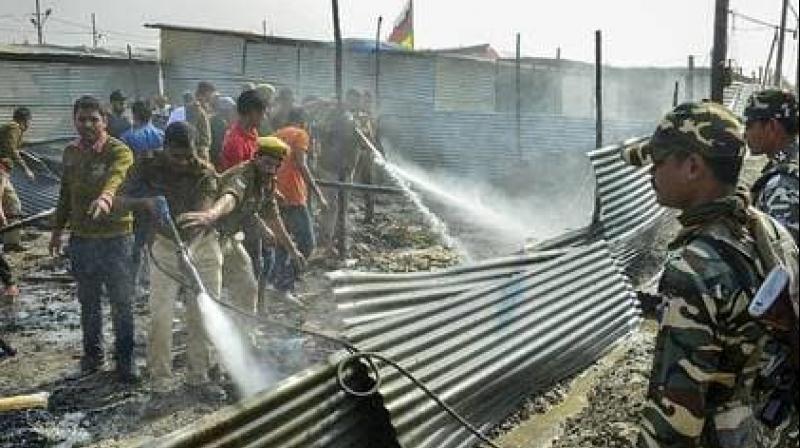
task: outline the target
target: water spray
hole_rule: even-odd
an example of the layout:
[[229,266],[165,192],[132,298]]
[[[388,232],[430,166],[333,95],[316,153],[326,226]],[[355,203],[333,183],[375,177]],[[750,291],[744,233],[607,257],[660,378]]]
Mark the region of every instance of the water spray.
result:
[[422,201],[420,197],[416,192],[412,190],[402,171],[395,166],[389,163],[383,155],[363,132],[363,131],[356,126],[356,133],[364,145],[370,149],[373,156],[373,160],[390,175],[397,185],[401,187],[406,197],[417,207],[431,227],[433,231],[437,234],[444,245],[455,250],[466,260],[470,259],[469,254],[463,244],[451,235],[445,223],[428,208]]
[[[251,395],[267,387],[277,379],[267,372],[261,372],[257,375],[251,374],[258,371],[258,365],[249,355],[246,348],[247,341],[234,324],[221,313],[221,306],[227,305],[211,295],[205,286],[198,270],[182,237],[171,215],[167,201],[163,196],[157,196],[156,201],[156,213],[160,222],[170,230],[173,242],[178,246],[176,253],[189,275],[192,285],[186,285],[193,287],[197,293],[196,299],[208,334],[217,347],[219,355],[244,395]],[[222,344],[217,338],[222,336],[229,342],[233,340],[237,344]]]

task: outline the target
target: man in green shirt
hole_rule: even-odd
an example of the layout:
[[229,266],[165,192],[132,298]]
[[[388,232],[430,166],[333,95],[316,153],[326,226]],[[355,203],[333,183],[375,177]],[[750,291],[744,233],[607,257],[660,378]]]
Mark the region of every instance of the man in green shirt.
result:
[[104,288],[109,297],[115,341],[116,372],[121,382],[132,382],[138,379],[134,359],[134,321],[132,312],[133,278],[131,254],[132,248],[132,215],[128,212],[112,211],[115,196],[133,162],[133,152],[122,142],[108,135],[107,120],[97,99],[90,96],[83,96],[74,103],[73,118],[79,138],[65,148],[63,156],[63,174],[49,249],[54,256],[62,252],[64,230],[70,226],[69,254],[73,273],[77,284],[77,295],[81,305],[81,323],[83,334],[83,354],[80,365],[81,374],[90,374],[102,369],[104,362],[101,297]]

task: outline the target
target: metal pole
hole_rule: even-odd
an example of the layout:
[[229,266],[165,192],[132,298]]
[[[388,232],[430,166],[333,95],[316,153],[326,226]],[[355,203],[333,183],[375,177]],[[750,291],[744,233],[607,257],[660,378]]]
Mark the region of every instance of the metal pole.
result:
[[[375,66],[374,89],[374,96],[375,106],[373,110],[373,114],[370,118],[374,125],[373,129],[375,141],[379,142],[379,136],[378,123],[374,115],[379,112],[380,84],[380,41],[382,22],[382,16],[378,16],[375,40]],[[365,221],[371,224],[374,220],[375,198],[373,194],[368,192],[365,196],[366,209],[365,212]],[[365,183],[372,184],[373,166],[372,157],[367,163],[365,175]]]
[[133,81],[134,85],[134,90],[136,99],[140,99],[140,94],[137,75],[133,61],[132,54],[132,49],[130,44],[127,44],[127,48],[129,67]]
[[374,89],[375,111],[379,110],[380,98],[380,39],[382,23],[382,16],[379,16],[378,18],[375,41],[375,68]]
[[[335,88],[337,100],[337,109],[339,114],[343,114],[342,56],[342,45],[339,15],[339,7],[338,0],[332,0],[332,11],[334,28],[335,50]],[[346,216],[348,204],[347,192],[344,190],[338,191],[337,230],[337,249],[340,259],[345,259],[347,246],[346,242],[347,236],[347,221]],[[342,135],[338,135],[338,141],[333,144],[341,151],[339,160],[338,175],[339,182],[346,182],[346,169],[344,162],[343,151],[346,149],[342,147],[343,142]],[[346,148],[350,151],[354,148]]]
[[723,101],[724,89],[725,67],[727,48],[727,23],[729,11],[729,0],[716,0],[715,16],[714,21],[714,40],[712,52],[711,71],[711,100],[721,104]]
[[98,40],[96,28],[96,17],[95,13],[91,13],[92,36],[93,48],[96,49],[98,44]]
[[596,69],[595,102],[596,106],[596,147],[599,148],[603,146],[603,125],[602,102],[602,37],[601,30],[595,30],[595,49],[596,57],[595,61]]
[[673,100],[673,108],[677,106],[678,105],[679,89],[679,81],[675,81],[674,85]]
[[775,78],[775,85],[781,88],[783,76],[782,72],[786,27],[787,12],[789,0],[784,0],[782,6],[779,36],[779,40],[776,59]]
[[521,124],[521,47],[520,33],[516,33],[516,74],[515,78],[516,108],[515,110],[516,114],[515,118],[516,128],[516,147],[519,158],[522,159]]
[[38,45],[43,45],[43,37],[42,22],[41,15],[40,0],[36,0],[35,4],[36,6],[36,24],[38,40]]
[[695,63],[693,55],[688,55],[688,68],[686,80],[686,94],[685,99],[688,101],[694,101],[695,97],[694,90],[694,75]]
[[342,73],[342,48],[341,33],[339,17],[339,9],[338,0],[332,0],[335,47],[335,91],[338,105],[341,109],[343,100]]
[[772,61],[773,54],[778,41],[778,29],[776,28],[775,32],[770,48],[766,65],[764,72],[764,78],[762,82],[762,87],[770,83],[770,68]]

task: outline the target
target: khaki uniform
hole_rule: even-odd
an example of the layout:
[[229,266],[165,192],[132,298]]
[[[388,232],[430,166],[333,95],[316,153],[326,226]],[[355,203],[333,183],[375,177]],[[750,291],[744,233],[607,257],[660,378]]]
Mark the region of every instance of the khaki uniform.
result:
[[261,179],[254,164],[250,162],[233,167],[225,173],[221,183],[220,195],[231,194],[236,200],[235,210],[218,222],[218,227],[223,256],[224,287],[228,289],[232,302],[242,309],[254,313],[258,307],[258,286],[251,259],[240,240],[236,238],[245,223],[253,220],[257,217],[266,221],[280,219],[275,194],[276,189],[274,180],[268,183]]
[[[186,272],[183,262],[177,255],[178,248],[170,231],[159,226],[152,241],[149,271],[151,292],[149,298],[151,317],[150,330],[148,334],[147,359],[152,378],[156,381],[172,375],[172,326],[176,299],[183,284],[192,284],[192,279]],[[212,167],[196,166],[182,167],[172,166],[159,152],[153,160],[145,159],[135,166],[126,182],[125,189],[127,195],[146,197],[164,194],[168,202],[173,216],[192,211],[204,210],[212,205],[217,193],[217,181]],[[221,292],[222,274],[222,255],[215,230],[181,229],[181,238],[188,247],[204,285],[212,296],[219,297]],[[186,309],[185,323],[187,328],[188,384],[199,384],[208,381],[209,354],[207,337],[196,298],[193,293],[185,293],[183,298]]]
[[[13,121],[1,127],[0,128],[0,198],[5,216],[10,222],[14,218],[19,217],[22,213],[22,206],[11,180],[11,173],[15,164],[19,164],[21,160],[20,149],[22,142],[23,131],[19,124]],[[2,236],[2,241],[7,244],[20,244],[21,240],[21,229],[5,232]]]
[[212,141],[211,129],[209,119],[209,114],[198,101],[196,101],[186,106],[186,121],[195,128],[195,147],[202,159],[209,161],[210,156],[210,148]]

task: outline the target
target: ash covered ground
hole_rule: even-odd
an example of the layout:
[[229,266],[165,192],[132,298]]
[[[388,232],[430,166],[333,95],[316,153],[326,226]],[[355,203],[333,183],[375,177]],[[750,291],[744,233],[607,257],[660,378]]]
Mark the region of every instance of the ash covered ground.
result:
[[[84,446],[99,447],[136,446],[191,423],[238,399],[236,390],[224,371],[217,375],[226,393],[217,397],[198,396],[183,387],[181,374],[185,373],[185,336],[180,319],[176,323],[174,351],[176,377],[170,393],[153,394],[145,381],[134,387],[121,387],[113,381],[111,371],[80,381],[66,379],[67,373],[76,366],[81,352],[78,303],[63,260],[54,260],[46,255],[48,233],[32,230],[28,234],[32,248],[25,254],[8,256],[21,280],[22,295],[12,304],[4,301],[0,307],[0,335],[19,352],[17,356],[0,358],[0,397],[39,392],[51,392],[48,409],[0,413],[0,447]],[[527,399],[492,432],[506,447],[550,447],[567,448],[631,446],[651,364],[656,325],[650,320],[644,322],[638,333],[618,347],[622,353]],[[460,262],[455,252],[441,247],[411,204],[395,197],[379,199],[374,224],[363,224],[363,209],[357,200],[350,210],[353,226],[348,260],[340,261],[319,257],[312,258],[310,268],[298,289],[311,308],[303,314],[277,303],[270,308],[272,320],[336,331],[339,325],[323,273],[338,268],[391,272],[406,272],[446,267]],[[257,334],[265,357],[275,369],[276,380],[320,361],[339,348],[335,344],[273,327]],[[582,394],[582,407],[563,419],[550,419],[557,430],[545,444],[515,443],[505,438],[522,424],[548,416],[574,393]],[[146,301],[139,300],[134,308],[137,320],[137,358],[144,367],[145,333],[149,319]],[[642,271],[652,274],[660,258],[658,254],[676,229],[674,225],[659,233],[653,244],[657,256],[646,257]],[[763,162],[756,160],[747,165],[745,180],[752,182]],[[584,390],[576,390],[575,384],[585,374],[590,376]],[[113,341],[109,325],[105,328],[107,347]]]
[[[145,350],[149,313],[146,299],[138,299],[134,307],[137,328],[136,341],[137,363],[142,367],[143,381],[134,387],[118,385],[113,378],[113,365],[109,362],[105,372],[79,380],[66,379],[70,372],[76,368],[81,354],[81,337],[79,307],[65,261],[51,258],[46,252],[49,233],[37,230],[27,230],[30,249],[27,253],[7,255],[20,280],[21,295],[13,302],[3,301],[0,307],[0,333],[5,341],[18,351],[17,356],[0,358],[0,397],[45,392],[51,393],[48,409],[0,413],[0,447],[88,446],[95,447],[135,446],[189,424],[237,399],[237,391],[223,369],[213,369],[225,393],[218,396],[204,396],[184,387],[182,375],[186,372],[185,335],[182,319],[181,303],[177,305],[173,351],[175,377],[167,392],[155,393],[150,391],[146,377]],[[341,268],[376,271],[405,272],[446,267],[459,262],[457,254],[440,246],[410,204],[395,198],[379,198],[374,223],[363,223],[363,207],[351,205],[351,250],[347,260],[340,261],[318,256],[312,258],[309,269],[298,288],[300,295],[310,306],[304,314],[280,303],[271,304],[269,318],[281,322],[336,331],[335,307],[323,274],[330,270]],[[324,359],[339,348],[335,344],[275,326],[244,322],[276,381]],[[114,345],[107,304],[104,308],[104,329],[107,351]]]

